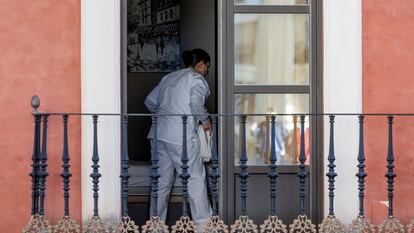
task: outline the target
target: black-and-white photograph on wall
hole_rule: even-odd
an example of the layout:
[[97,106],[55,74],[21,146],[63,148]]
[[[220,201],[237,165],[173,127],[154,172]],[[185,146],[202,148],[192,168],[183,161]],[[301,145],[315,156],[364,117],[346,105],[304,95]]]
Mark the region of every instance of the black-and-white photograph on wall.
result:
[[127,20],[128,24],[127,37],[127,54],[128,72],[170,72],[180,69],[180,9],[179,0],[128,0],[127,8]]

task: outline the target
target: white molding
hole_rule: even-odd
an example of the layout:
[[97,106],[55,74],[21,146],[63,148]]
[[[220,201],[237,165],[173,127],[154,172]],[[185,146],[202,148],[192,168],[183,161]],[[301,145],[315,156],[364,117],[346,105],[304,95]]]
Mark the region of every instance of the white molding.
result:
[[[325,0],[324,5],[323,19],[324,25],[324,112],[331,112],[358,113],[362,111],[362,11],[361,0]],[[335,139],[336,171],[338,175],[336,179],[335,188],[335,215],[345,224],[349,224],[357,216],[358,204],[357,180],[355,176],[357,172],[358,136],[359,134],[357,117],[341,117],[336,117],[335,132]],[[327,118],[325,118],[324,126],[324,141],[325,161],[327,161],[328,148],[329,144],[329,123]],[[324,201],[325,199],[325,216],[328,214],[329,200],[327,189],[328,184],[325,179]],[[326,165],[323,171],[327,172]]]
[[[81,0],[81,104],[83,113],[120,113],[121,109],[120,82],[120,1],[106,0]],[[99,185],[99,215],[107,222],[113,222],[119,219],[121,211],[120,169],[120,121],[118,117],[111,117],[103,116],[98,118],[98,142],[100,161],[100,167],[99,171],[102,175]],[[82,140],[82,222],[86,223],[93,214],[93,200],[92,181],[90,177],[92,161],[93,129],[91,116],[82,117],[82,128],[81,132]]]

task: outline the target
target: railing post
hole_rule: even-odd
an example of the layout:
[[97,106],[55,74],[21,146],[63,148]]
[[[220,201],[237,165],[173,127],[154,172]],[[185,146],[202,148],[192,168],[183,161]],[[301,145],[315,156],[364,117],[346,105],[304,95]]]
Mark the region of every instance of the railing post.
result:
[[60,176],[62,177],[63,181],[64,203],[64,214],[63,216],[54,227],[54,232],[59,233],[65,233],[80,232],[80,225],[76,223],[76,221],[71,218],[69,207],[70,189],[70,178],[73,176],[70,172],[70,159],[68,141],[68,118],[69,118],[68,114],[62,114],[63,122],[63,145],[62,162],[63,162],[62,166],[63,170]]
[[218,119],[215,115],[212,119],[213,127],[212,140],[211,161],[211,165],[212,173],[210,174],[212,186],[212,206],[213,216],[218,216],[218,195],[219,197],[218,188],[218,180],[220,176],[219,172],[218,157],[217,143],[218,125]]
[[93,147],[93,153],[92,160],[93,164],[91,167],[93,168],[93,172],[90,176],[93,180],[93,188],[94,194],[93,192],[94,204],[94,215],[92,215],[96,217],[99,216],[98,202],[99,194],[99,177],[100,179],[101,175],[99,172],[99,166],[100,168],[99,162],[100,158],[99,157],[98,151],[97,132],[97,127],[98,117],[97,115],[93,115],[93,127],[94,131],[93,138],[94,136]]
[[151,157],[152,165],[151,167],[152,171],[152,176],[151,174],[152,182],[151,196],[152,202],[151,200],[152,208],[152,216],[158,216],[158,208],[157,204],[158,198],[158,181],[160,176],[159,171],[159,167],[158,162],[159,164],[158,149],[158,119],[157,115],[152,117],[152,122],[154,131],[152,144],[152,159]]
[[212,120],[213,126],[211,152],[211,167],[212,171],[210,175],[212,188],[212,216],[206,224],[202,227],[202,233],[210,233],[214,232],[217,233],[228,233],[228,226],[224,224],[224,221],[220,217],[218,213],[218,199],[219,195],[218,191],[218,180],[220,176],[219,171],[218,145],[218,117],[213,115]]
[[239,177],[240,177],[240,181],[241,185],[240,189],[241,191],[241,215],[242,215],[246,216],[247,212],[247,180],[249,176],[247,169],[248,168],[247,163],[248,160],[246,150],[246,115],[242,115],[240,120],[241,128],[241,134],[242,132],[241,139],[242,146],[241,144],[240,169],[241,169]]
[[393,195],[394,187],[393,185],[394,181],[394,177],[395,179],[396,175],[394,172],[394,167],[393,141],[393,135],[392,128],[393,120],[393,116],[388,116],[388,134],[389,132],[388,141],[388,148],[387,163],[388,161],[387,167],[388,171],[385,177],[387,177],[388,189],[388,199],[389,203],[388,210],[388,216],[393,216],[393,199],[394,193]]
[[128,172],[129,168],[129,164],[128,141],[128,115],[121,115],[122,129],[122,146],[121,151],[122,155],[121,160],[121,175],[120,175],[122,187],[122,215],[120,221],[113,226],[113,233],[122,233],[126,232],[131,233],[139,233],[139,227],[135,223],[129,216],[128,209],[128,192],[129,178],[130,176]]
[[36,145],[35,164],[35,182],[36,180],[35,187],[35,211],[37,215],[40,215],[39,211],[40,209],[40,186],[41,180],[40,182],[41,172],[41,156],[42,158],[41,151],[41,126],[42,116],[39,116],[37,120],[38,122],[38,130],[37,134],[38,136]]
[[308,173],[305,166],[306,159],[305,150],[305,115],[301,115],[300,118],[301,133],[300,142],[299,165],[298,166],[299,170],[298,174],[299,182],[299,190],[300,206],[299,215],[290,226],[290,233],[296,233],[309,232],[316,233],[316,227],[308,217],[305,213],[305,204],[306,178],[308,177]]
[[182,172],[180,176],[182,180],[183,189],[182,193],[183,203],[182,209],[183,207],[183,215],[184,217],[188,217],[188,180],[190,176],[188,172],[188,168],[189,168],[187,164],[188,163],[187,144],[187,121],[188,117],[186,116],[182,116],[183,134],[182,155],[181,159],[182,163],[181,167],[182,171]]
[[299,162],[300,162],[298,166],[299,168],[299,174],[298,172],[299,182],[300,202],[300,215],[305,215],[305,185],[308,174],[305,169],[306,156],[305,155],[305,125],[304,127],[305,120],[305,116],[301,114],[300,118],[301,130],[301,140],[300,147]]
[[328,177],[329,187],[329,214],[330,216],[334,216],[334,200],[335,182],[335,178],[338,174],[334,171],[336,166],[334,163],[336,159],[335,157],[334,148],[334,122],[335,116],[331,115],[329,116],[330,120],[330,134],[329,153],[328,158],[329,164],[328,166],[329,170],[327,174],[325,175]]
[[359,203],[359,213],[356,219],[355,218],[350,226],[350,233],[375,233],[375,226],[365,217],[364,210],[364,200],[365,178],[368,174],[364,171],[366,166],[365,163],[364,140],[364,121],[365,115],[358,115],[359,123],[359,139],[358,164],[358,173],[355,175],[358,177]]
[[[40,232],[47,233],[51,233],[52,227],[46,219],[44,215],[44,201],[46,185],[47,169],[46,171],[47,163],[46,145],[47,139],[47,121],[48,115],[43,115],[39,114],[37,109],[40,105],[40,100],[38,96],[33,96],[31,100],[31,105],[33,109],[34,123],[34,142],[32,158],[32,172],[29,174],[32,178],[32,200],[31,217],[28,223],[22,231],[24,233]],[[43,135],[42,152],[40,147],[41,141],[41,129],[42,115],[44,124],[43,131]]]
[[47,168],[47,131],[48,115],[43,115],[43,123],[42,144],[42,148],[39,166],[40,174],[39,172],[40,181],[39,194],[40,200],[39,215],[44,215],[44,204],[46,185],[46,179],[49,174],[48,175]]
[[378,233],[385,232],[404,232],[404,226],[394,217],[393,210],[393,200],[394,192],[393,194],[394,187],[393,185],[396,175],[394,172],[394,167],[393,138],[393,131],[392,129],[394,116],[390,115],[386,118],[388,118],[388,142],[387,165],[387,172],[384,176],[387,178],[388,188],[387,186],[388,194],[388,218],[384,222],[379,225]]
[[189,218],[188,213],[188,195],[189,197],[188,190],[188,180],[190,177],[188,170],[189,166],[187,164],[189,160],[187,152],[187,124],[188,116],[186,115],[181,116],[183,129],[182,134],[183,139],[182,144],[182,152],[181,161],[182,163],[181,168],[181,172],[180,176],[182,180],[182,186],[183,184],[182,192],[183,212],[181,217],[172,228],[172,233],[194,233],[198,232],[198,226]]
[[153,135],[152,144],[152,155],[151,160],[152,164],[151,168],[152,172],[151,176],[152,180],[151,195],[151,203],[152,215],[150,218],[142,228],[142,233],[168,233],[168,226],[162,221],[158,215],[158,207],[157,203],[158,199],[158,181],[160,177],[159,169],[158,142],[158,115],[154,115],[152,118]]
[[34,142],[32,158],[32,173],[31,171],[30,175],[32,178],[32,215],[34,215],[38,214],[38,199],[39,201],[38,192],[38,186],[39,182],[38,177],[38,173],[40,152],[39,147],[40,149],[39,143],[40,145],[40,128],[41,116],[39,115],[34,115]]
[[99,159],[100,161],[98,150],[98,133],[97,131],[98,115],[92,115],[93,123],[93,151],[92,160],[93,164],[92,166],[93,172],[89,175],[92,179],[93,184],[94,212],[92,217],[88,223],[85,227],[83,233],[90,233],[101,232],[110,233],[107,225],[103,223],[103,222],[99,215],[98,203],[99,193],[99,178],[102,176],[99,172]]
[[358,167],[358,173],[355,175],[358,177],[358,181],[359,185],[358,184],[359,196],[359,214],[360,216],[364,216],[364,193],[365,185],[364,185],[367,174],[365,171],[365,166],[366,168],[365,162],[364,141],[364,116],[360,114],[359,119],[359,126],[360,130],[359,141],[359,146],[358,161],[359,163],[357,167]]
[[128,172],[129,168],[129,164],[128,145],[128,116],[122,116],[122,152],[121,167],[122,171],[120,176],[122,180],[122,191],[123,203],[122,207],[123,209],[122,213],[123,212],[122,216],[127,218],[128,214],[128,181],[130,176]]
[[276,216],[276,193],[277,189],[276,180],[279,175],[276,170],[277,166],[276,165],[277,160],[276,151],[276,116],[272,114],[270,118],[271,120],[271,132],[269,136],[270,137],[271,145],[269,161],[270,163],[269,168],[269,172],[268,176],[270,179],[270,188],[271,210],[271,214],[264,222],[264,224],[260,225],[260,233],[287,233],[286,225]]
[[329,118],[330,128],[330,138],[328,158],[329,163],[328,167],[329,169],[326,175],[328,178],[329,186],[328,184],[329,194],[329,214],[323,221],[319,226],[319,233],[331,233],[333,228],[337,233],[344,233],[345,229],[344,225],[340,221],[340,220],[335,217],[334,210],[334,201],[335,181],[335,177],[338,175],[335,171],[335,167],[336,167],[334,163],[336,159],[334,149],[334,122],[335,116],[330,114]]
[[246,121],[247,115],[240,115],[241,142],[240,165],[240,172],[239,176],[240,178],[241,204],[241,216],[235,222],[231,227],[231,233],[252,232],[257,232],[257,226],[253,222],[247,215],[247,180],[249,176],[247,169],[248,168],[247,161],[248,161],[246,149]]
[[271,144],[270,159],[269,172],[268,176],[270,179],[270,186],[271,206],[271,215],[274,216],[276,215],[276,190],[277,192],[276,180],[279,176],[276,170],[276,164],[277,160],[275,144],[275,132],[276,134],[275,125],[275,118],[276,118],[273,114],[271,117]]
[[70,163],[69,165],[70,160],[68,144],[68,116],[66,113],[63,117],[64,130],[63,131],[64,136],[63,143],[63,153],[62,157],[63,165],[62,164],[63,171],[61,174],[62,179],[63,177],[64,202],[64,216],[70,216],[69,205],[70,192],[69,194],[70,186],[70,179],[72,176],[69,169],[70,169]]

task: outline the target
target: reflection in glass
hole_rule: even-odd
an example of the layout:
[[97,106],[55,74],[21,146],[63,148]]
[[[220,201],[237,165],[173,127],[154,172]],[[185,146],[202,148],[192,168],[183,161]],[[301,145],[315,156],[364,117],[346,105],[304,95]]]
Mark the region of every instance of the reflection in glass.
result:
[[[270,114],[295,113],[309,113],[309,94],[237,94],[235,97],[235,114],[252,114],[250,113],[264,114],[261,116],[248,116],[246,126],[246,142],[248,161],[248,165],[265,165],[269,164],[270,151],[272,135],[271,134],[271,125]],[[300,121],[299,117],[289,116],[277,116],[276,120],[275,145],[278,165],[294,165],[298,163],[298,157],[300,149]],[[235,121],[235,164],[239,165],[239,160],[241,145],[239,117]],[[307,159],[306,164],[309,164],[309,132],[310,134],[308,117],[306,117],[305,128],[305,152]]]
[[307,14],[235,14],[234,22],[235,24],[234,44],[235,83],[240,84],[263,85],[309,85],[309,18]]
[[308,4],[308,0],[236,0],[233,2],[237,5],[299,5]]

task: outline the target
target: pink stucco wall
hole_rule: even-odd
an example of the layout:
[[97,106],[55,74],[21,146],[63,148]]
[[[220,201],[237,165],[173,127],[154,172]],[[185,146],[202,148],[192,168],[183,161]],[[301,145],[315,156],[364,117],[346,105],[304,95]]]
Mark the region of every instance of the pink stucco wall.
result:
[[[400,0],[363,0],[363,109],[364,113],[377,112],[414,113],[414,64],[414,22],[413,18],[414,6],[414,1]],[[381,201],[387,201],[387,185],[385,176],[386,170],[387,140],[387,117],[372,117],[367,119],[366,132],[366,142],[367,170],[369,175],[367,179],[367,193],[366,206],[369,215],[377,224],[386,217],[386,203]],[[406,224],[410,219],[414,219],[414,204],[412,197],[414,190],[414,165],[414,158],[413,154],[414,148],[414,117],[395,117],[394,138],[395,169],[397,176],[395,182],[395,199],[394,208],[395,216]]]
[[[29,177],[33,140],[33,119],[31,115],[30,99],[35,93],[41,97],[41,111],[67,111],[80,112],[80,0],[0,0],[0,49],[1,53],[0,66],[0,142],[1,161],[0,166],[0,229],[10,232],[20,232],[29,219],[31,206],[31,186]],[[47,218],[54,224],[63,213],[63,194],[61,182],[62,130],[61,118],[51,117],[49,123],[48,147],[49,165],[48,170],[46,212]],[[80,119],[70,119],[69,142],[73,177],[71,181],[71,206],[72,214],[78,222],[81,213],[80,170]]]

